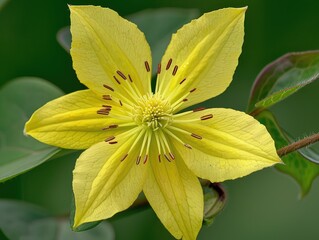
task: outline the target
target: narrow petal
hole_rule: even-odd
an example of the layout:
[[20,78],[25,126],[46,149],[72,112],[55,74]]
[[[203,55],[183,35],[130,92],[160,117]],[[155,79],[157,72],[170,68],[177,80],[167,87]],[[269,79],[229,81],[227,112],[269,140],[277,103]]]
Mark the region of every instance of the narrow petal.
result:
[[[99,98],[90,90],[82,90],[66,95],[49,102],[35,112],[25,126],[25,132],[40,141],[52,145],[64,148],[75,149],[85,149],[98,142],[100,142],[111,136],[115,135],[127,130],[129,127],[119,127],[124,124],[127,124],[129,120],[125,119],[119,119],[109,116],[102,115],[97,113],[106,102]],[[107,130],[101,130],[110,126],[118,126]],[[113,108],[118,107],[113,104]],[[112,102],[108,102],[107,104],[112,104]]]
[[164,159],[160,162],[155,158],[150,160],[150,170],[144,185],[143,190],[147,199],[161,221],[173,236],[178,239],[195,240],[202,224],[203,214],[203,193],[198,179],[185,165],[183,161],[179,155],[176,154],[174,161],[169,162]]
[[151,66],[151,54],[149,46],[143,33],[138,29],[136,25],[122,18],[114,11],[110,9],[93,6],[70,6],[71,16],[71,25],[72,41],[71,52],[74,68],[80,81],[93,91],[99,94],[104,94],[103,85],[106,85],[115,91],[110,91],[113,95],[120,96],[125,96],[131,101],[137,96],[150,92]]
[[172,132],[186,143],[190,145],[192,149],[184,147],[181,143],[174,144],[183,158],[187,166],[198,176],[205,179],[209,179],[212,182],[219,182],[244,176],[253,172],[280,162],[281,161],[276,152],[274,142],[264,126],[252,117],[242,112],[229,109],[207,109],[207,110],[196,112],[190,112],[186,115],[180,117],[176,117],[176,121],[174,122]]
[[137,148],[130,152],[128,152],[135,138],[135,134],[129,138],[119,137],[116,144],[99,143],[86,150],[77,160],[73,175],[73,189],[75,197],[76,211],[74,222],[74,228],[86,222],[97,221],[111,217],[118,212],[125,210],[135,201],[142,189],[148,168],[148,164],[136,164]]
[[162,70],[158,77],[159,85],[157,91],[162,95],[171,99],[171,103],[187,98],[188,100],[183,104],[179,110],[208,99],[220,94],[227,88],[231,81],[240,55],[243,42],[244,30],[244,16],[246,8],[227,8],[208,13],[181,28],[176,34],[174,34],[162,60]]

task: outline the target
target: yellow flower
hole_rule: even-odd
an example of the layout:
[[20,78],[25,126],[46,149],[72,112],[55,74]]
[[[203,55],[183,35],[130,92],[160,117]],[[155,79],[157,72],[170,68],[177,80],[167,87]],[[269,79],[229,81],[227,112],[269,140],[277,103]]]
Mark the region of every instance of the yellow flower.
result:
[[76,209],[74,228],[84,223],[109,218],[115,214],[128,208],[142,191],[159,218],[165,226],[175,238],[195,239],[202,225],[203,213],[203,193],[198,177],[217,182],[241,177],[279,162],[273,141],[265,128],[250,116],[236,110],[216,108],[205,109],[200,108],[180,113],[185,108],[204,101],[222,93],[231,82],[241,51],[244,33],[244,15],[246,8],[231,8],[210,12],[184,26],[174,35],[157,69],[156,89],[153,94],[151,87],[151,52],[143,34],[135,25],[122,18],[115,12],[109,9],[92,6],[71,6],[71,21],[72,43],[71,52],[74,68],[80,81],[87,86],[88,90],[77,91],[52,101],[37,110],[26,124],[26,133],[43,142],[64,148],[79,149],[86,149],[77,160],[74,171],[73,188],[75,196]]

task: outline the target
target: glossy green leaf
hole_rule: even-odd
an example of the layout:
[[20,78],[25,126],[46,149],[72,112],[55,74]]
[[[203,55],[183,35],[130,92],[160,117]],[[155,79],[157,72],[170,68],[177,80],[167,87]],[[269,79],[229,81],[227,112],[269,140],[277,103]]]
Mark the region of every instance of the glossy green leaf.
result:
[[23,239],[27,240],[68,240],[72,239],[81,240],[86,240],[90,239],[99,240],[111,240],[115,239],[114,231],[111,225],[105,222],[94,229],[81,233],[77,233],[72,231],[69,225],[69,221],[65,218],[53,217],[43,209],[24,202],[5,200],[0,200],[0,230],[11,240],[19,240]]
[[[139,28],[146,36],[147,40],[150,45],[152,51],[153,59],[153,73],[155,73],[157,68],[157,64],[159,63],[170,40],[173,33],[177,31],[181,26],[189,22],[193,19],[199,16],[199,11],[196,9],[186,9],[164,8],[159,9],[149,9],[124,17],[135,23]],[[69,27],[63,27],[57,34],[57,39],[60,44],[65,50],[69,52],[71,45],[71,35]]]
[[[285,164],[277,164],[276,167],[278,170],[291,176],[297,181],[301,188],[301,192],[302,196],[306,195],[309,191],[314,180],[319,174],[319,165],[311,161],[311,159],[308,159],[308,156],[297,151],[295,151],[281,158]],[[289,144],[289,139],[282,129],[279,126],[271,112],[267,111],[262,111],[257,117],[258,120],[267,127],[267,129],[272,136],[276,144],[276,148],[279,149]],[[319,156],[312,155],[312,157],[317,158]],[[311,153],[314,154],[314,152]]]
[[311,83],[319,78],[319,51],[307,51],[309,52],[290,53],[283,56],[266,66],[257,77],[255,81],[251,92],[248,111],[251,112],[267,108],[286,98],[305,86]]
[[58,148],[52,147],[41,143],[30,137],[28,137],[23,134],[24,124],[35,110],[47,102],[57,97],[61,96],[63,92],[49,82],[41,79],[28,77],[29,78],[22,78],[11,81],[0,90],[0,110],[1,114],[0,123],[0,181],[4,181],[18,175],[35,167],[42,163],[60,151]]

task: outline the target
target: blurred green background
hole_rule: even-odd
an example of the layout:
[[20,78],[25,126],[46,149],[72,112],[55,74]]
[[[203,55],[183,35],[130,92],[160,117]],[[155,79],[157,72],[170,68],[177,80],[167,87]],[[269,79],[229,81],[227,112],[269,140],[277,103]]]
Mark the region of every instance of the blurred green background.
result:
[[[61,0],[42,1],[38,0],[9,0],[0,12],[0,87],[14,78],[24,76],[37,76],[48,80],[59,87],[67,93],[84,87],[76,80],[70,56],[57,42],[56,33],[63,27],[69,25],[69,12],[67,4],[91,4],[109,7],[117,11],[123,16],[148,8],[176,7],[181,8],[195,8],[203,12],[225,7],[233,7],[248,6],[245,27],[245,41],[242,55],[232,84],[225,93],[211,100],[209,104],[215,107],[228,107],[245,111],[250,89],[254,79],[260,70],[268,63],[288,52],[311,50],[319,49],[319,0],[280,0],[233,0],[191,0],[132,0],[128,1],[122,0],[67,1]],[[234,181],[228,181],[224,184],[229,198],[224,210],[210,227],[203,227],[198,239],[246,239],[292,239],[318,239],[319,231],[317,220],[319,213],[319,200],[318,181],[314,182],[312,189],[305,198],[299,199],[299,188],[293,179],[271,168]],[[71,177],[75,155],[63,159],[53,160],[21,176],[0,185],[0,197],[22,199],[45,207],[54,214],[66,214],[69,208],[71,195]],[[282,126],[296,138],[318,131],[319,108],[318,81],[306,87],[296,94],[272,108]],[[151,209],[127,216],[123,214],[111,220],[115,227],[116,239],[173,239],[160,223]],[[0,239],[5,239],[1,232]]]

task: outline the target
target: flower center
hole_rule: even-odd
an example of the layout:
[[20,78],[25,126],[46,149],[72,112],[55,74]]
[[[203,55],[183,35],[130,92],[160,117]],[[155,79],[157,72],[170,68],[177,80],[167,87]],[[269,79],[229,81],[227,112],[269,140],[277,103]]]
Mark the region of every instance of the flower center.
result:
[[144,125],[150,128],[154,131],[158,130],[160,128],[164,128],[169,125],[172,119],[172,108],[169,102],[165,100],[159,95],[155,94],[156,95],[152,95],[144,96],[138,100],[138,104],[134,110],[133,108],[133,117],[135,122],[139,125]]

